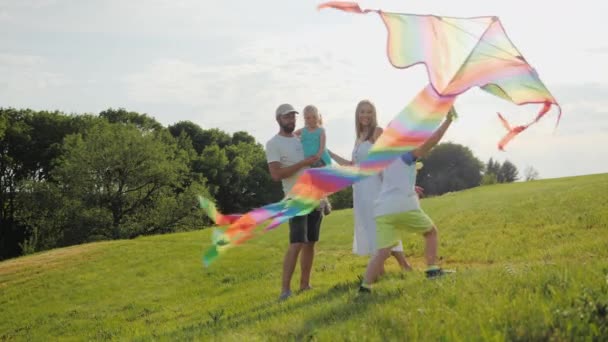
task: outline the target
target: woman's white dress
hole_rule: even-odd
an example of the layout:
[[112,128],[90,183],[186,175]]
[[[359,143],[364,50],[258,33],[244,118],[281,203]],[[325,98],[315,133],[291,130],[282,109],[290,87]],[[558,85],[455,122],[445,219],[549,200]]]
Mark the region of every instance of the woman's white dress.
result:
[[[368,177],[354,184],[353,185],[354,228],[353,253],[360,255],[373,255],[376,251],[376,225],[373,212],[374,204],[379,192],[381,184],[381,177],[379,173]],[[372,146],[371,141],[365,141],[355,145],[352,155],[352,161],[356,164],[367,156],[369,150]],[[402,241],[399,241],[399,244],[392,249],[394,251],[403,251]]]

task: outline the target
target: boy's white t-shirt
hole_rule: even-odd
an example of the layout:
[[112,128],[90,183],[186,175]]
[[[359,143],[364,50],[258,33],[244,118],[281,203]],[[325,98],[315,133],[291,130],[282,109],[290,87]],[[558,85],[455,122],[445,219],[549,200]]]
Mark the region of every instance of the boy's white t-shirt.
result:
[[416,171],[416,159],[410,151],[402,158],[398,158],[385,169],[382,174],[382,182],[381,189],[374,206],[374,217],[420,209],[420,205],[418,196],[415,191]]
[[[275,162],[280,162],[282,167],[291,166],[305,159],[302,145],[300,141],[296,136],[290,137],[285,137],[277,134],[266,143],[266,158],[268,163]],[[287,195],[291,190],[297,179],[305,168],[302,168],[291,176],[287,178],[282,179],[282,183],[284,194]]]

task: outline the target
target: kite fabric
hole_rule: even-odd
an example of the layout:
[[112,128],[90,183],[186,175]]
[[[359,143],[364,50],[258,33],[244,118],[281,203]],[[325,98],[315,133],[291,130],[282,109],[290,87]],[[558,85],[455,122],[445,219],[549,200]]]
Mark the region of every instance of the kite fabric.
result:
[[320,168],[311,168],[303,171],[290,192],[283,200],[251,211],[243,215],[222,215],[208,199],[199,196],[200,205],[218,226],[229,225],[225,231],[215,229],[212,239],[212,245],[202,259],[207,267],[226,249],[239,244],[253,236],[253,230],[267,222],[264,231],[274,228],[293,217],[307,214],[317,207],[320,199],[341,190],[366,177],[378,173],[403,154],[414,149],[427,140],[452,108],[457,96],[476,86],[487,92],[518,105],[529,104],[541,104],[542,108],[533,120],[525,125],[512,127],[499,112],[498,117],[508,132],[498,143],[498,149],[504,150],[505,145],[517,135],[539,120],[555,105],[558,110],[558,123],[561,116],[561,107],[539,78],[535,70],[529,65],[509,39],[497,17],[483,17],[461,18],[392,13],[375,10],[362,10],[357,3],[349,2],[329,2],[319,5],[319,9],[332,8],[353,13],[378,13],[388,30],[387,54],[391,64],[397,68],[407,68],[417,64],[425,65],[430,82],[389,124],[370,150],[367,157],[357,165],[351,166],[332,165]]

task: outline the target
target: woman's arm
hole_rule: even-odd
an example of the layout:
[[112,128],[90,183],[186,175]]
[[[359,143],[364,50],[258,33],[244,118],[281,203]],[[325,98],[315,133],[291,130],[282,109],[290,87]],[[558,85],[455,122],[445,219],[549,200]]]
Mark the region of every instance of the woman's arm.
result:
[[352,165],[352,161],[345,159],[334,153],[330,150],[328,150],[329,153],[332,159],[333,159],[340,165],[345,166]]

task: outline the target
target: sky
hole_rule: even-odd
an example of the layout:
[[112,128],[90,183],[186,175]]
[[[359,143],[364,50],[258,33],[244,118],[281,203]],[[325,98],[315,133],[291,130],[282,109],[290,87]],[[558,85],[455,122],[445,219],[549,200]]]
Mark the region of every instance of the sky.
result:
[[[0,0],[0,107],[29,108],[36,110],[57,110],[73,114],[96,113],[109,108],[121,108],[147,114],[166,126],[182,121],[192,121],[205,129],[218,128],[228,132],[247,131],[263,144],[279,130],[273,113],[279,104],[287,102],[300,109],[309,104],[315,104],[323,115],[329,148],[346,157],[350,156],[354,143],[354,111],[358,100],[369,99],[377,105],[379,125],[384,126],[428,83],[423,66],[399,70],[392,67],[386,57],[386,30],[377,14],[357,15],[331,10],[316,11],[316,6],[322,1],[284,0],[237,1],[181,0]],[[512,124],[525,124],[535,117],[539,105],[517,106],[475,89],[460,96],[456,102],[460,116],[443,139],[468,146],[480,160],[510,160],[523,172],[528,166],[535,167],[541,179],[608,172],[608,21],[603,17],[608,4],[595,0],[548,2],[513,0],[509,1],[447,0],[359,1],[361,7],[396,12],[468,17],[484,15],[498,16],[515,45],[538,72],[542,80],[563,107],[563,117],[556,129],[557,112],[553,111],[510,143],[504,152],[497,150],[497,142],[505,132],[495,113],[500,110]]]

